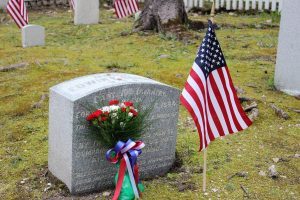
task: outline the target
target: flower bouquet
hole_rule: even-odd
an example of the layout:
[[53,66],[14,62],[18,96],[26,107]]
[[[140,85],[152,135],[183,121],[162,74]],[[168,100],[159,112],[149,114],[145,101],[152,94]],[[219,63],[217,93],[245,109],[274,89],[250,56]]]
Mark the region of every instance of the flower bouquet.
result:
[[141,149],[145,146],[143,142],[139,140],[143,132],[148,125],[146,119],[151,109],[146,110],[140,113],[131,101],[120,102],[117,100],[111,100],[108,106],[104,106],[99,109],[97,109],[87,116],[86,120],[89,122],[89,126],[91,130],[92,136],[104,146],[110,148],[106,154],[106,159],[112,163],[117,164],[119,170],[115,177],[115,183],[116,187],[113,200],[130,200],[139,198],[140,194],[144,189],[143,186],[139,180],[137,158],[142,153]]

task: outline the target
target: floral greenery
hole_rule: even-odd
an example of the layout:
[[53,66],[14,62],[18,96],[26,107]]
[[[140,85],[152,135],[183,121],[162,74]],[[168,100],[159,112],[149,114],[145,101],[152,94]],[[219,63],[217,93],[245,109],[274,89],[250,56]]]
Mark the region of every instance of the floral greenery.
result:
[[87,116],[86,120],[88,121],[91,132],[91,136],[97,141],[106,147],[111,148],[119,141],[125,142],[129,139],[135,140],[140,139],[145,130],[149,126],[150,122],[147,119],[152,108],[148,108],[143,111],[140,111],[140,106],[138,105],[135,107],[132,102],[126,101],[121,103],[117,100],[112,100],[109,102],[109,106],[104,106],[99,109],[94,110],[91,114]]

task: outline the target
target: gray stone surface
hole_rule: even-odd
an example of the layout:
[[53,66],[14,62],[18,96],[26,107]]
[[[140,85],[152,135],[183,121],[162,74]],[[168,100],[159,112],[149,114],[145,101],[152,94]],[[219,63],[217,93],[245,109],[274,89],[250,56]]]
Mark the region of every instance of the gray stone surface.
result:
[[129,100],[136,102],[141,102],[144,108],[149,106],[155,102],[154,108],[149,117],[153,122],[144,134],[142,140],[147,144],[139,158],[140,174],[142,178],[154,177],[166,173],[172,165],[175,159],[175,149],[177,133],[177,127],[180,91],[172,87],[144,77],[128,74],[112,73],[110,74],[98,74],[86,76],[64,82],[50,88],[49,117],[49,155],[48,162],[50,171],[67,185],[72,194],[76,194],[101,190],[113,186],[113,177],[117,170],[116,166],[106,161],[105,156],[107,149],[102,147],[90,138],[87,127],[83,124],[88,113],[81,104],[93,104],[100,101],[107,102],[112,99]]
[[287,93],[291,95],[300,95],[300,33],[300,0],[288,0],[284,1],[283,8],[281,14],[281,19],[279,37],[279,43],[278,47],[277,60],[275,72],[275,84],[276,88]]
[[75,25],[86,24],[97,24],[99,21],[99,12],[100,14],[99,7],[99,0],[75,0],[75,4],[74,23]]
[[37,46],[41,46],[45,45],[45,28],[41,26],[37,25],[27,25],[22,28],[22,45],[24,48],[27,47]]

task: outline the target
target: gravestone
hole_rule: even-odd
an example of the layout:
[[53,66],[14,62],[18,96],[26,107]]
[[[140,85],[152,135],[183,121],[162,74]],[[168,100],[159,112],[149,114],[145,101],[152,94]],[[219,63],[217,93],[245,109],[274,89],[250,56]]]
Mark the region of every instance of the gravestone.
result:
[[99,0],[76,0],[74,1],[75,5],[74,18],[74,23],[75,25],[86,24],[97,24],[99,21]]
[[144,109],[154,104],[154,107],[149,116],[149,118],[152,122],[145,132],[142,139],[146,145],[138,160],[141,178],[149,178],[164,174],[169,170],[175,159],[175,147],[176,143],[179,102],[179,97],[180,91],[174,88],[150,79],[135,75],[116,73],[110,73],[106,74],[98,74],[85,76],[61,83],[50,88],[49,123],[49,156],[48,161],[49,169],[55,176],[66,184],[72,194],[77,194],[101,190],[113,186],[114,175],[117,171],[116,166],[105,159],[105,154],[108,149],[104,148],[89,137],[89,131],[84,120],[89,113],[82,105],[91,105],[97,102],[107,102],[113,99],[118,99],[122,101],[130,100],[136,103],[141,103]]
[[29,47],[37,46],[41,46],[45,45],[45,28],[41,26],[37,25],[27,25],[22,28],[22,45],[24,48]]
[[276,88],[291,95],[300,95],[300,36],[300,0],[288,0],[284,1],[283,8],[281,12],[281,19],[279,37],[279,42],[278,46],[277,59],[275,73],[275,84]]

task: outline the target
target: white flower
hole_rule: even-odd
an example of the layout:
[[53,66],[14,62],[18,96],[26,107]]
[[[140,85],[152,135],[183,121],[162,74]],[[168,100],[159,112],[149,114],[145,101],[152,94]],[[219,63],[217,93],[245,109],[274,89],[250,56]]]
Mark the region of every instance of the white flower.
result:
[[133,117],[133,113],[129,112],[128,115],[129,117]]
[[102,109],[103,112],[110,112],[110,107],[108,106],[104,106]]
[[122,103],[119,105],[123,108],[126,107],[124,103]]
[[112,113],[111,116],[113,118],[118,118],[117,113]]
[[124,122],[120,122],[120,127],[123,128],[125,127],[125,123]]
[[111,105],[110,107],[110,111],[114,111],[112,112],[118,111],[118,110],[120,107],[116,105]]

